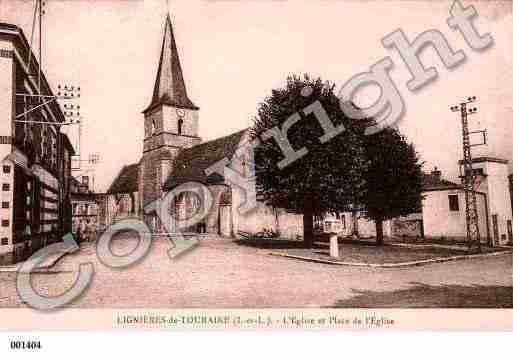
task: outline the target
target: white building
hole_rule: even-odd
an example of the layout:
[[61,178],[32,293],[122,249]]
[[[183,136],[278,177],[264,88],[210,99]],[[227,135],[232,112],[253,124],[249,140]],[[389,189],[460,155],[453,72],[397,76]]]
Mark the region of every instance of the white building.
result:
[[[464,190],[462,185],[443,179],[440,171],[436,169],[429,174],[424,174],[422,212],[384,222],[384,235],[390,237],[423,237],[427,239],[443,238],[452,240],[465,241],[467,236],[466,225],[466,203]],[[510,178],[513,183],[513,175],[508,175],[508,161],[503,159],[488,157],[480,157],[473,160],[473,169],[476,176],[476,185],[475,189],[477,204],[479,228],[482,242],[495,245],[502,245],[513,242],[512,219],[512,198],[510,190]],[[366,218],[363,211],[328,214],[324,220],[319,224],[319,229],[328,232],[336,232],[341,236],[357,235],[362,238],[376,236],[374,221]]]
[[[504,244],[513,241],[512,227],[512,207],[509,189],[507,160],[489,157],[480,157],[473,160],[473,168],[477,178],[476,194],[481,241],[485,243]],[[441,237],[457,239],[466,239],[466,223],[465,196],[462,185],[442,179],[440,171],[436,170],[426,177],[422,213],[424,233],[425,237]]]

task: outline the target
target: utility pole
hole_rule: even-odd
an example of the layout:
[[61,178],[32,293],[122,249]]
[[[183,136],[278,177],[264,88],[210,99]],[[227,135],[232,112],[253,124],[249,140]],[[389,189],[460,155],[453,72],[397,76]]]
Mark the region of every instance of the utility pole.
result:
[[[472,165],[472,159],[471,148],[475,146],[486,145],[486,130],[472,131],[469,130],[468,117],[477,113],[477,108],[468,106],[476,101],[476,96],[467,97],[467,101],[462,102],[455,106],[450,107],[452,112],[460,112],[462,125],[463,159],[463,168],[462,181],[465,195],[466,213],[466,227],[469,252],[475,245],[478,252],[481,252],[481,238],[479,228],[476,193],[475,192],[475,176]],[[475,133],[479,133],[483,135],[484,142],[479,144],[471,144],[470,135]]]
[[78,145],[76,150],[78,151],[78,156],[80,159],[81,135],[82,117],[81,112],[81,108],[78,103],[81,97],[81,90],[80,86],[75,86],[63,85],[65,86],[59,84],[58,86],[57,97],[62,100],[60,104],[63,111],[63,114],[67,121],[77,124],[79,128],[78,141]]
[[[58,205],[59,217],[61,221],[60,226],[62,230],[63,209],[62,205],[64,197],[63,188],[62,184],[64,180],[64,151],[63,144],[61,140],[61,127],[69,125],[81,125],[80,105],[70,104],[69,101],[77,101],[80,97],[80,87],[70,86],[58,86],[58,92],[55,96],[46,86],[43,90],[42,82],[43,74],[42,66],[43,62],[43,16],[45,12],[44,8],[46,4],[44,0],[35,0],[30,41],[27,61],[28,75],[34,79],[35,85],[37,85],[37,92],[32,94],[23,92],[16,93],[16,102],[22,101],[24,107],[22,113],[17,114],[14,120],[15,123],[22,123],[25,128],[25,134],[33,125],[41,127],[41,134],[46,126],[55,128],[56,138],[55,147],[57,163],[57,169],[59,181]],[[37,72],[32,70],[33,47],[34,33],[38,31],[39,48]],[[60,106],[64,119],[60,118],[52,119],[48,114],[52,113],[51,106],[56,104]]]
[[[89,154],[89,159],[87,160],[78,160],[79,162],[78,167],[72,168],[72,172],[73,170],[75,172],[74,176],[75,178],[82,176],[87,173],[92,173],[91,179],[92,181],[92,186],[89,188],[92,188],[92,192],[95,192],[95,177],[96,165],[101,162],[100,161],[100,155],[97,153],[91,153],[93,154]],[[83,169],[81,164],[84,162],[87,162],[90,168],[87,168]]]
[[[49,118],[45,118],[42,114],[42,110],[53,102],[66,101],[73,100],[80,96],[80,88],[77,90],[61,93],[59,84],[59,92],[55,95],[43,95],[39,89],[39,94],[17,93],[16,97],[22,99],[24,104],[24,111],[16,116],[14,122],[26,125],[54,126],[56,134],[56,152],[58,179],[60,183],[58,197],[59,225],[61,230],[63,229],[64,213],[63,203],[64,197],[64,190],[63,181],[65,180],[64,167],[64,151],[63,144],[61,140],[61,127],[69,125],[80,125],[80,112],[68,111],[70,108],[74,110],[76,109],[75,105],[66,104],[60,106],[64,108],[63,114],[65,119],[64,122],[53,121]],[[68,90],[68,85],[64,87]],[[70,88],[76,89],[72,85]],[[77,106],[79,111],[81,106]],[[30,118],[27,116],[31,114]]]
[[38,81],[38,90],[40,95],[41,93],[41,85],[42,65],[42,51],[43,35],[42,31],[43,25],[42,27],[43,16],[44,12],[43,7],[45,4],[42,0],[36,0],[37,2],[36,6],[38,6],[39,14],[39,60]]

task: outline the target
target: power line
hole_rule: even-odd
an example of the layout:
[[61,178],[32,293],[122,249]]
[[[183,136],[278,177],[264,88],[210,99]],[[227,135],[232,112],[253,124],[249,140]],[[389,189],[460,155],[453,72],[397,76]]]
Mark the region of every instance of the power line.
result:
[[[481,234],[480,236],[475,185],[475,174],[472,165],[472,157],[471,148],[477,146],[486,145],[486,130],[472,131],[469,130],[468,116],[473,115],[477,113],[477,108],[467,106],[476,101],[476,96],[471,96],[465,101],[451,107],[451,111],[456,112],[460,112],[461,117],[462,129],[463,155],[463,171],[462,179],[465,196],[466,212],[466,232],[469,250],[475,245],[478,252],[481,252]],[[481,133],[483,136],[483,143],[476,144],[472,144],[470,138],[470,134]]]

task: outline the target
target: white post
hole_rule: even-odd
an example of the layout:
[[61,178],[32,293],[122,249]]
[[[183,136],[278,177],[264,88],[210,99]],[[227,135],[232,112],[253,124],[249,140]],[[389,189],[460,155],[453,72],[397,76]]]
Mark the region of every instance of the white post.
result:
[[338,238],[337,234],[333,234],[333,232],[330,236],[330,256],[334,258],[340,258],[339,253],[338,242]]

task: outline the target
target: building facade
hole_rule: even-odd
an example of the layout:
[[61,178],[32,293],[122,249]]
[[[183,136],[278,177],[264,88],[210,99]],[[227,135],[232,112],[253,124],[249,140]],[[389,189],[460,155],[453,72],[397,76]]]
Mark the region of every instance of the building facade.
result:
[[[475,191],[477,203],[479,229],[482,242],[492,245],[502,245],[513,243],[512,222],[512,208],[509,188],[508,161],[503,159],[488,157],[473,158],[473,168],[476,179]],[[442,237],[462,240],[466,239],[466,224],[465,195],[462,185],[442,179],[440,171],[436,170],[431,173],[431,179],[425,186],[422,213],[425,237]]]
[[[27,257],[35,251],[51,242],[60,240],[66,225],[69,225],[69,188],[71,157],[74,153],[73,148],[65,135],[60,132],[60,124],[66,120],[56,100],[49,101],[54,95],[43,73],[39,74],[39,66],[21,29],[14,25],[0,23],[0,159],[2,163],[1,177],[0,242],[0,262],[5,263],[17,262]],[[44,101],[41,96],[47,96]]]
[[[188,97],[170,17],[166,18],[159,63],[154,88],[149,106],[143,111],[144,119],[144,138],[143,153],[139,162],[124,167],[113,182],[107,193],[107,223],[111,224],[121,219],[133,216],[143,217],[153,232],[165,232],[166,228],[155,212],[147,212],[143,209],[185,183],[198,183],[208,188],[214,201],[203,221],[181,231],[227,236],[235,236],[239,232],[255,233],[264,230],[279,231],[284,237],[295,238],[302,233],[302,216],[288,213],[283,210],[270,208],[259,201],[251,211],[240,211],[246,200],[246,191],[225,179],[220,173],[208,174],[207,169],[220,161],[225,160],[230,170],[240,174],[248,173],[249,158],[248,147],[244,145],[249,141],[249,133],[247,129],[204,143],[199,136],[199,108]],[[201,202],[193,192],[186,192],[177,197],[170,212],[177,218],[184,218],[197,211]]]
[[140,202],[139,185],[139,163],[134,163],[123,167],[118,174],[107,191],[103,203],[102,208],[104,216],[104,220],[105,226],[111,226],[118,220],[131,217],[142,218],[142,206]]
[[89,177],[87,176],[81,176],[80,180],[75,178],[72,179],[71,193],[72,219],[72,227],[71,231],[75,238],[80,242],[87,241],[91,241],[96,239],[98,234],[102,229],[101,222],[101,214],[102,194],[97,194],[90,190]]
[[[465,193],[462,185],[444,179],[441,172],[436,167],[432,172],[424,174],[421,212],[402,217],[392,219],[384,222],[384,235],[390,237],[411,237],[424,238],[427,242],[431,239],[444,239],[464,242],[467,238]],[[511,183],[513,179],[513,175],[508,175],[507,160],[490,157],[478,157],[473,160],[473,168],[476,178],[475,190],[481,242],[492,246],[513,244]],[[342,236],[374,237],[376,233],[374,221],[366,218],[364,211],[330,213],[319,223],[319,227],[329,227]]]

